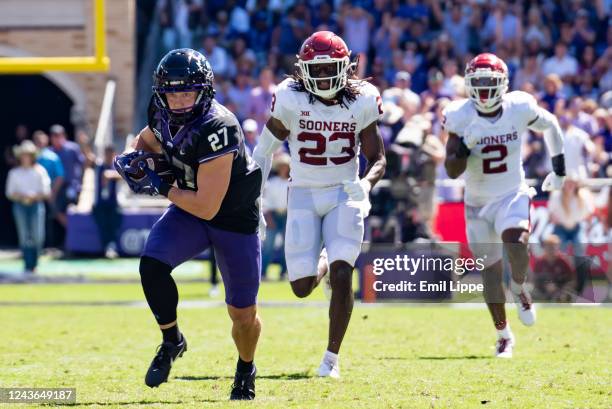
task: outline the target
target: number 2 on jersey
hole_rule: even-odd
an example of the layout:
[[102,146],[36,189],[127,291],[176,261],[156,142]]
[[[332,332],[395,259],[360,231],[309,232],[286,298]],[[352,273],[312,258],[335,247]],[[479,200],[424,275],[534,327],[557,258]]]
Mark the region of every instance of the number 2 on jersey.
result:
[[483,148],[481,152],[484,154],[495,152],[499,154],[493,157],[483,158],[483,174],[491,174],[502,173],[507,171],[507,167],[506,163],[498,163],[503,161],[508,154],[507,146],[499,144],[497,145],[488,145]]
[[[315,147],[301,147],[298,152],[301,162],[311,165],[322,166],[327,165],[327,157],[320,156],[325,153],[327,141],[323,134],[312,132],[302,132],[296,136],[299,142],[311,141],[315,142]],[[355,155],[355,134],[352,132],[333,132],[329,138],[330,142],[341,139],[347,139],[350,145],[342,147],[342,152],[346,155],[329,158],[331,162],[337,165],[343,164],[349,162]]]
[[[217,151],[228,144],[228,134],[227,129],[228,128],[224,127],[220,129],[215,133],[213,133],[208,136],[208,140],[210,144],[213,151]],[[220,140],[220,136],[223,136],[223,141]]]

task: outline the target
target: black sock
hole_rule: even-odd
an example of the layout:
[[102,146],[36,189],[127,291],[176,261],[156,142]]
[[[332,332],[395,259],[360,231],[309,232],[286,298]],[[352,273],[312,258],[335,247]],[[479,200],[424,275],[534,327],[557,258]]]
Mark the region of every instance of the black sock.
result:
[[163,341],[166,342],[171,342],[175,344],[179,344],[180,342],[182,337],[178,328],[178,325],[175,325],[171,327],[166,329],[161,329],[163,337]]
[[247,362],[243,361],[239,356],[237,364],[237,372],[242,373],[251,373],[253,369],[253,361]]

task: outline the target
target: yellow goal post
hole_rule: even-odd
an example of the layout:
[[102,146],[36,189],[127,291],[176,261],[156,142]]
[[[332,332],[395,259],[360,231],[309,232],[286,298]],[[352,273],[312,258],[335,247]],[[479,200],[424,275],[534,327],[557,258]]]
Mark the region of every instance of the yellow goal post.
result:
[[0,74],[24,74],[39,73],[49,71],[80,72],[107,72],[110,67],[110,60],[106,53],[105,16],[105,0],[93,0],[94,41],[94,56],[70,57],[0,57]]

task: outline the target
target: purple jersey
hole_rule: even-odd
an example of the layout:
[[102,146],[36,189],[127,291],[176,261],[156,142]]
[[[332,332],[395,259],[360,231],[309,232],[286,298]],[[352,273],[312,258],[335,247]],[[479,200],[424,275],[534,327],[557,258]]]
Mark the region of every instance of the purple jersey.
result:
[[213,226],[225,230],[243,233],[253,233],[257,231],[259,219],[257,200],[260,194],[262,180],[261,171],[246,151],[243,132],[237,119],[228,109],[214,100],[207,112],[186,125],[179,127],[171,126],[151,100],[149,107],[148,125],[159,142],[166,157],[171,164],[176,177],[178,188],[196,191],[201,188],[206,190],[206,186],[197,186],[197,174],[199,165],[229,153],[234,157],[229,187],[216,216],[208,222]]

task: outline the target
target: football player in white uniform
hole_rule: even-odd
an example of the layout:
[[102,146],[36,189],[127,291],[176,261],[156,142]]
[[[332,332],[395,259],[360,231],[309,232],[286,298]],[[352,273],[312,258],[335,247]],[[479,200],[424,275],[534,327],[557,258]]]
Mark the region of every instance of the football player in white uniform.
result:
[[[252,156],[264,171],[263,180],[267,179],[272,155],[286,139],[289,143],[291,163],[285,244],[285,254],[292,291],[300,298],[308,296],[328,272],[331,289],[329,335],[327,348],[318,371],[319,376],[339,377],[338,353],[349,322],[353,306],[352,274],[355,262],[360,252],[364,230],[364,219],[370,211],[369,192],[384,174],[386,163],[383,144],[376,124],[382,114],[381,101],[378,89],[366,81],[351,78],[356,64],[350,62],[350,52],[342,39],[330,31],[320,31],[307,38],[300,49],[295,75],[283,81],[277,88],[272,101],[271,116],[263,130]],[[368,162],[363,179],[358,178],[358,159],[361,150]]]
[[539,106],[532,95],[519,91],[506,93],[508,86],[508,71],[505,63],[493,54],[485,53],[477,56],[466,66],[465,83],[469,98],[451,102],[446,108],[444,114],[445,128],[449,133],[445,166],[449,176],[455,179],[465,172],[465,207],[467,238],[474,256],[484,258],[486,267],[483,273],[485,297],[498,334],[495,356],[507,358],[511,357],[514,344],[514,337],[506,320],[504,292],[502,282],[502,252],[507,252],[512,277],[510,288],[515,297],[521,322],[528,326],[533,325],[536,318],[535,308],[524,286],[529,259],[527,246],[530,228],[530,189],[526,186],[521,157],[521,137],[527,129],[544,132],[545,141],[552,160],[553,171],[543,180],[542,191],[558,190],[562,185],[565,175],[562,132],[555,116]]

